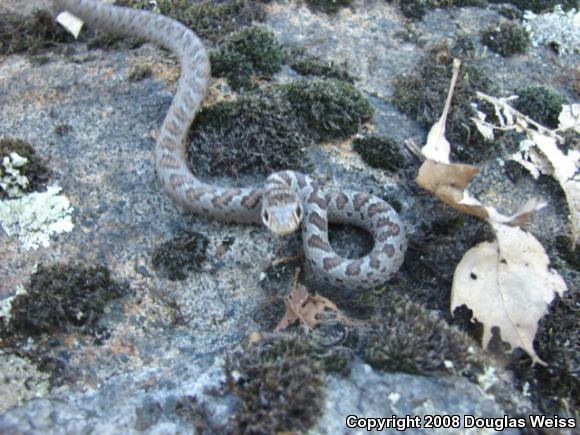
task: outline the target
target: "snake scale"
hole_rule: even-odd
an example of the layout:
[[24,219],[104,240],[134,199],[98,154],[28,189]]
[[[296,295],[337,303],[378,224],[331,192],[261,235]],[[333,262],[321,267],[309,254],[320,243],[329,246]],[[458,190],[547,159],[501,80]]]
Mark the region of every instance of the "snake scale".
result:
[[[388,203],[370,194],[346,190],[324,191],[309,176],[290,170],[273,173],[261,185],[239,188],[230,188],[208,184],[195,177],[186,162],[186,139],[189,128],[199,108],[209,84],[210,68],[208,56],[200,39],[185,25],[161,14],[104,4],[94,0],[52,0],[59,10],[66,10],[93,26],[116,34],[137,36],[166,48],[178,56],[181,66],[181,73],[176,92],[159,132],[155,149],[155,164],[158,177],[165,191],[177,203],[194,213],[223,221],[245,223],[262,223],[275,234],[287,234],[296,230],[302,222],[304,252],[308,265],[314,272],[333,284],[344,288],[370,289],[382,286],[399,268],[403,261],[406,242],[404,228],[397,213]],[[358,259],[343,258],[334,251],[328,240],[328,221],[360,226],[374,237],[374,246],[368,254]]]

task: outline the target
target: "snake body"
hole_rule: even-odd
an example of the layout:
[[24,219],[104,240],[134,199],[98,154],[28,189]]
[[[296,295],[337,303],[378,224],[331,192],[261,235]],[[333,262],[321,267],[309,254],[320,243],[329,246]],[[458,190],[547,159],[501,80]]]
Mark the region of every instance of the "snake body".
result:
[[[188,131],[208,87],[210,76],[210,63],[205,49],[199,38],[185,25],[168,17],[147,11],[109,5],[93,0],[53,0],[58,10],[66,10],[93,26],[118,34],[136,36],[166,48],[178,56],[181,66],[181,73],[176,92],[159,132],[155,149],[155,164],[158,177],[165,191],[177,203],[194,213],[224,221],[244,223],[264,223],[273,233],[284,234],[295,231],[303,220],[303,243],[306,260],[314,272],[335,285],[347,288],[369,289],[381,286],[398,270],[403,261],[406,242],[404,228],[397,213],[388,203],[370,194],[344,190],[324,191],[309,177],[296,171],[284,171],[273,173],[261,185],[238,188],[231,188],[207,184],[193,175],[186,162],[186,139]],[[360,226],[372,234],[375,244],[369,254],[357,259],[349,259],[339,256],[330,245],[328,238],[328,221]]]

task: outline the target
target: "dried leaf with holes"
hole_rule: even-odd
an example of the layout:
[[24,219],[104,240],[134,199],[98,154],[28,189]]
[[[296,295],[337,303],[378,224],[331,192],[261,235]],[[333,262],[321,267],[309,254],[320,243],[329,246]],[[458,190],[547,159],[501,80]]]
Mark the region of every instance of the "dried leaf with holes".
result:
[[512,348],[521,347],[530,355],[533,361],[546,365],[535,352],[533,344],[539,321],[547,312],[547,307],[557,294],[561,296],[567,290],[563,280],[549,265],[549,260],[542,246],[532,235],[517,227],[512,227],[500,224],[492,224],[496,233],[497,240],[493,242],[484,242],[469,250],[458,265],[454,277],[451,298],[451,311],[462,305],[466,305],[473,310],[474,318],[484,325],[482,345],[486,348],[490,341],[492,327],[499,327],[502,340],[510,344]]

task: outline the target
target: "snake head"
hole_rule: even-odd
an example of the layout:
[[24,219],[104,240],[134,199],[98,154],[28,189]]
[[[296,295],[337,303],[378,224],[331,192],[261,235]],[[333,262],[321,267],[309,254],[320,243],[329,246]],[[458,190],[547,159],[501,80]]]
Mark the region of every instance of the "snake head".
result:
[[294,232],[300,225],[303,215],[302,203],[299,197],[291,191],[283,189],[277,189],[263,195],[261,217],[264,224],[269,230],[278,235],[285,235]]

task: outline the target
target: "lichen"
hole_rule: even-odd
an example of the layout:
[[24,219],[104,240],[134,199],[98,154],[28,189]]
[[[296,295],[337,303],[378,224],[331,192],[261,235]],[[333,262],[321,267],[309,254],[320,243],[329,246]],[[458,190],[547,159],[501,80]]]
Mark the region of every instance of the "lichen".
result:
[[13,152],[8,156],[3,157],[1,163],[2,169],[0,169],[0,188],[7,194],[9,198],[17,198],[24,195],[24,191],[29,185],[29,181],[27,177],[21,174],[20,169],[28,163],[28,159],[21,156],[17,153]]
[[493,26],[486,29],[482,34],[482,43],[495,52],[505,57],[509,57],[517,54],[521,54],[526,52],[530,44],[530,37],[526,29],[516,22],[509,21],[501,23],[499,26]]
[[0,201],[0,223],[8,235],[18,235],[24,249],[35,249],[41,246],[49,247],[51,235],[72,231],[73,225],[71,216],[73,209],[65,195],[59,195],[61,188],[57,186],[49,186],[46,192],[28,194],[20,198]]
[[529,34],[533,46],[549,45],[560,55],[565,55],[580,52],[580,33],[577,22],[580,20],[580,12],[575,9],[570,9],[567,13],[563,10],[561,5],[556,5],[552,13],[544,13],[537,15],[532,12],[528,11],[524,14],[524,21],[523,25]]
[[[37,155],[33,147],[27,142],[20,139],[5,137],[0,137],[0,199],[13,198],[4,187],[12,186],[12,194],[18,195],[18,189],[23,193],[45,190],[49,176],[49,171],[41,160]],[[6,166],[10,166],[9,170]]]

